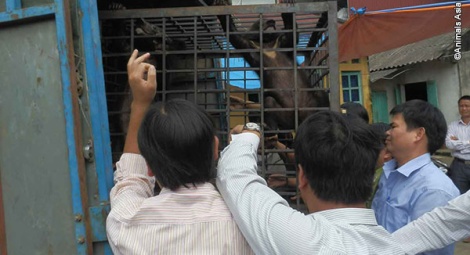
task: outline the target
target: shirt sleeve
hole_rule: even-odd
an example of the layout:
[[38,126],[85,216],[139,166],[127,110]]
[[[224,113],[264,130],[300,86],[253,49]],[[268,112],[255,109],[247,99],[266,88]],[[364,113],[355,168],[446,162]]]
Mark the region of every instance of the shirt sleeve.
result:
[[127,220],[131,218],[137,211],[145,199],[152,196],[155,183],[155,178],[147,175],[147,166],[143,157],[138,154],[124,153],[116,164],[117,169],[114,173],[114,182],[115,184],[110,193],[110,200],[111,210],[106,220],[106,231],[109,242],[114,254],[122,254],[119,250],[119,241],[122,237],[122,233],[121,229]]
[[[448,149],[460,151],[458,152],[462,153],[470,153],[470,141],[468,141],[460,140],[458,131],[456,127],[457,124],[452,123],[452,124],[448,126],[448,130],[445,141],[446,146]],[[456,136],[459,140],[453,140],[449,137]]]
[[323,231],[315,224],[311,224],[313,219],[291,208],[284,199],[266,185],[266,181],[257,174],[257,165],[256,161],[259,138],[254,134],[244,133],[233,136],[232,142],[221,154],[218,166],[217,186],[234,217],[240,229],[250,245],[257,254],[309,254],[313,249],[312,244],[320,243],[318,239]]
[[392,234],[393,238],[400,243],[407,254],[416,254],[426,251],[438,249],[470,236],[470,190],[464,194],[450,201],[447,206],[437,208],[403,227]]
[[146,198],[153,196],[153,191],[155,184],[155,178],[148,176],[148,169],[144,159],[140,154],[124,153],[116,164],[117,168],[114,174],[114,181],[115,185],[110,192],[110,196],[111,208],[123,205],[129,208],[129,203],[140,201]]

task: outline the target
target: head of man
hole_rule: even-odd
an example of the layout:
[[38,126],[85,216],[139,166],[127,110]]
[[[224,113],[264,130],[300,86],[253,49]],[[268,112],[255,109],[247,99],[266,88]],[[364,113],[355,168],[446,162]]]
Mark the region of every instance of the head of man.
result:
[[469,121],[470,119],[470,96],[468,95],[463,95],[458,101],[459,113],[461,116],[461,118],[467,120],[465,121]]
[[367,123],[369,123],[369,116],[367,111],[364,106],[358,103],[354,102],[346,102],[342,104],[341,104],[340,108],[342,113],[349,117],[358,117],[365,121]]
[[320,208],[311,204],[312,199],[338,207],[346,205],[353,207],[358,204],[364,204],[372,192],[372,185],[374,173],[380,151],[383,147],[383,143],[369,125],[358,118],[348,119],[342,114],[331,111],[319,111],[308,117],[299,127],[295,139],[294,146],[296,162],[299,167],[299,187],[303,199],[311,212],[333,208]]
[[216,177],[216,173],[214,161],[217,157],[218,140],[210,117],[204,110],[195,104],[189,101],[180,99],[175,99],[164,102],[159,102],[151,106],[143,120],[138,135],[138,143],[142,156],[144,157],[149,168],[149,174],[155,176],[157,181],[160,186],[174,190],[178,189],[182,186],[186,187],[200,183],[208,182]]
[[392,154],[400,166],[417,157],[426,153],[432,154],[443,145],[447,131],[447,123],[441,111],[429,103],[422,100],[411,100],[394,107],[390,113],[392,117],[391,129],[387,133],[387,148]]
[[[387,136],[386,133],[390,128],[390,125],[386,123],[380,122],[376,123],[372,123],[371,126],[372,130],[376,133],[379,138],[379,142],[380,141],[385,145]],[[380,153],[376,168],[378,168],[377,169],[382,167],[384,163],[392,159],[393,158],[391,154],[387,149],[386,146],[384,146]]]

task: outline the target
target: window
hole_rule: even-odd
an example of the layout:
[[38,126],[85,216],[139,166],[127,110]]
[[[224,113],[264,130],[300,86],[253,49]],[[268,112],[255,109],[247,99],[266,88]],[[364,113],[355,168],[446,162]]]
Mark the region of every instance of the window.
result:
[[343,102],[355,102],[363,104],[362,103],[362,92],[361,77],[360,72],[342,72],[342,84]]
[[[225,59],[219,59],[221,67],[224,68],[228,66],[229,70],[231,68],[236,69],[236,71],[227,71],[229,72],[223,71],[222,74],[222,78],[227,81],[230,85],[245,89],[255,89],[260,88],[260,81],[258,76],[255,71],[246,70],[251,66],[242,58],[229,58],[228,61]],[[300,66],[304,62],[305,58],[304,56],[297,56],[297,64]]]

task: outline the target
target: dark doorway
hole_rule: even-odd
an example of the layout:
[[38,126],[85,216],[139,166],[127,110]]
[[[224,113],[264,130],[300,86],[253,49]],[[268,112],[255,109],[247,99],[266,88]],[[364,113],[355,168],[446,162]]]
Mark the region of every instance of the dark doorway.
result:
[[405,100],[408,101],[414,99],[420,99],[426,101],[428,101],[427,90],[427,86],[426,82],[417,82],[419,83],[415,83],[405,84]]

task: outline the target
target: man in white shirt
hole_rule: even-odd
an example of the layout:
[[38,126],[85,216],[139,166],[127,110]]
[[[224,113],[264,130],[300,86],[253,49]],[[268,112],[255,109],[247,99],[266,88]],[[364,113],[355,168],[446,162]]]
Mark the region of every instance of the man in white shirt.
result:
[[[149,57],[148,53],[137,58],[138,53],[135,49],[127,65],[130,84],[133,96],[129,127],[124,148],[124,153],[118,163],[114,178],[115,184],[110,195],[111,209],[106,222],[108,240],[114,254],[152,254],[254,254],[239,230],[220,194],[210,182],[216,175],[214,163],[218,156],[218,141],[210,118],[205,111],[193,103],[185,100],[175,100],[150,106],[156,93],[156,72],[155,67],[144,62]],[[153,196],[155,180],[162,189],[159,195]]]
[[260,139],[259,129],[248,124],[243,130],[237,126],[233,131],[231,144],[222,152],[218,167],[217,185],[220,191],[247,241],[257,254],[405,254],[385,229],[377,224],[373,211],[365,208],[365,203],[372,191],[372,183],[375,169],[383,143],[367,124],[362,121],[348,120],[340,114],[332,111],[321,111],[311,115],[299,126],[294,143],[295,156],[298,167],[298,179],[300,193],[311,214],[306,215],[288,206],[286,201],[266,185],[266,181],[257,174],[256,154]]
[[459,120],[451,122],[448,127],[447,135],[445,141],[447,149],[448,147],[452,152],[454,159],[450,167],[450,176],[462,195],[470,189],[470,96],[464,94],[458,101],[458,107],[461,117]]

